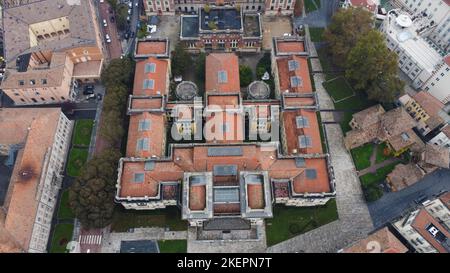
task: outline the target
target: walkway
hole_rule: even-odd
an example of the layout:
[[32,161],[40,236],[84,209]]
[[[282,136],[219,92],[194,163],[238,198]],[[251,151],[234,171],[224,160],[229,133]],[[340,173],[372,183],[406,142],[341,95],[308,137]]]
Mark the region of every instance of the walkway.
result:
[[[351,157],[344,145],[343,140],[343,134],[339,124],[326,124],[324,127],[327,136],[331,160],[334,169],[336,180],[336,198],[339,220],[333,222],[268,248],[267,252],[335,252],[353,242],[365,237],[367,233],[373,230],[373,224],[365,201],[363,195],[358,177]],[[323,74],[315,73],[314,77],[320,108],[327,109],[334,109],[333,101],[321,84],[326,80]],[[321,112],[322,121],[327,122],[334,122],[333,112]],[[312,58],[311,61],[313,71],[322,71],[320,63],[317,58]],[[315,57],[317,54],[314,44],[310,42],[311,56]],[[307,37],[309,37],[309,29],[306,25]]]

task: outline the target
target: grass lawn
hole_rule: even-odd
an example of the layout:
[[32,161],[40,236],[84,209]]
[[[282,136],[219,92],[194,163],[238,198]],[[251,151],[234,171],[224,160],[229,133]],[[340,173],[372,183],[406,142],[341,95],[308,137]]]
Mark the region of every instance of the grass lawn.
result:
[[400,163],[401,162],[395,162],[393,163],[388,165],[384,167],[380,168],[374,173],[369,173],[364,175],[360,177],[360,181],[361,181],[363,187],[368,187],[375,183],[378,183],[384,181],[387,175],[394,169],[396,165]]
[[111,230],[115,232],[127,232],[130,228],[149,227],[160,227],[164,228],[167,227],[174,231],[182,231],[187,230],[188,225],[187,221],[181,220],[181,214],[180,210],[176,207],[168,207],[164,209],[159,210],[145,211],[125,210],[124,208],[117,206],[115,209],[113,216],[113,220],[111,226]]
[[351,154],[357,170],[362,170],[367,168],[370,167],[370,158],[373,152],[373,143],[369,143],[362,146],[355,148],[351,150]]
[[158,243],[159,249],[161,253],[186,253],[187,251],[187,240],[159,240]]
[[323,82],[323,86],[332,97],[334,101],[339,101],[343,99],[348,98],[353,95],[354,95],[354,92],[352,88],[345,79],[344,77],[337,77],[337,78],[330,80],[326,82]]
[[310,27],[309,29],[311,41],[314,42],[322,42],[323,40],[323,36],[324,28],[318,28]]
[[73,145],[80,146],[89,146],[93,127],[93,120],[89,119],[84,119],[82,120],[77,120],[75,124],[74,134],[73,139]]
[[57,224],[55,227],[54,233],[53,235],[50,253],[65,253],[67,244],[72,238],[73,228],[74,228],[73,224]]
[[[320,3],[320,0],[304,0],[304,2],[306,13],[308,13],[316,10],[321,7]],[[316,5],[313,4],[315,3]]]
[[289,207],[282,205],[276,205],[273,210],[274,218],[266,220],[266,229],[267,245],[271,246],[291,238],[297,235],[301,234],[338,219],[338,217],[335,199],[331,199],[325,206],[315,207],[306,207],[302,208],[296,207]]
[[[386,150],[384,149],[388,149],[387,144],[385,143],[381,143],[383,144],[377,145],[376,158],[376,163],[380,163],[393,157],[392,156],[391,154],[386,155],[384,151]],[[389,152],[390,154],[390,151]]]
[[58,211],[58,218],[61,219],[71,219],[75,217],[75,216],[71,209],[69,205],[69,191],[67,190],[62,193],[60,204]]
[[88,149],[84,148],[72,148],[70,152],[69,158],[67,166],[67,174],[70,176],[74,177],[78,177],[80,174],[81,168],[83,167],[87,160],[88,154]]

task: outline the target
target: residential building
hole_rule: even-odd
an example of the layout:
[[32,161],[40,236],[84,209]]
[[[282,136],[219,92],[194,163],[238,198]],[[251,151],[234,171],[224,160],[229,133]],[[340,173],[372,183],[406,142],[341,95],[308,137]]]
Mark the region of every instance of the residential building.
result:
[[440,147],[449,148],[450,150],[450,126],[448,125],[447,125],[437,134],[431,139],[430,139],[429,143]]
[[448,230],[424,208],[419,208],[393,222],[393,226],[407,241],[418,253],[450,253],[450,234]]
[[259,13],[243,13],[242,10],[231,7],[226,7],[219,6],[205,10],[203,7],[199,9],[198,15],[182,15],[180,20],[181,28],[180,39],[189,51],[197,52],[202,51],[231,51],[254,52],[259,52],[261,48],[262,38],[261,20]]
[[450,72],[447,68],[448,57],[446,58],[444,53],[432,47],[424,38],[420,36],[420,31],[423,31],[422,17],[412,17],[408,14],[398,9],[395,9],[388,12],[387,17],[380,28],[385,35],[386,39],[387,47],[398,55],[399,61],[399,67],[404,74],[410,79],[413,87],[427,91],[443,103],[446,104],[449,100],[450,92],[446,85],[450,77]]
[[365,238],[360,240],[341,250],[338,252],[345,253],[404,253],[408,252],[408,248],[387,228],[389,227],[385,227],[369,235]]
[[424,202],[423,206],[429,214],[433,216],[436,220],[449,230],[450,230],[450,193],[448,192],[447,192],[430,201]]
[[75,86],[80,83],[98,81],[103,67],[104,53],[103,39],[97,23],[97,17],[94,5],[92,0],[71,1],[67,0],[52,0],[36,1],[32,0],[5,7],[3,11],[3,25],[8,27],[4,29],[4,48],[6,64],[6,70],[1,87],[6,95],[10,97],[16,105],[29,105],[59,103],[71,100],[75,97]]
[[245,0],[229,1],[219,0],[144,0],[144,9],[147,15],[172,15],[176,13],[197,13],[197,11],[207,5],[211,7],[217,7],[221,6],[230,7],[241,10],[245,13],[250,12],[264,12],[269,15],[291,15],[293,12],[295,4],[295,0],[251,0],[253,1]]
[[[233,53],[211,53],[206,56],[205,93],[202,99],[177,94],[173,100],[169,95],[169,86],[165,83],[170,65],[166,68],[158,63],[164,58],[151,57],[137,63],[133,94],[130,98],[128,113],[131,115],[126,156],[119,161],[116,201],[128,209],[146,210],[157,209],[178,205],[182,208],[182,218],[187,220],[191,226],[196,228],[198,240],[233,239],[256,239],[264,219],[273,217],[272,207],[274,202],[290,206],[314,206],[326,204],[335,194],[334,176],[328,154],[323,150],[317,117],[317,100],[312,90],[307,63],[289,63],[301,72],[295,72],[305,77],[300,88],[293,88],[289,94],[284,94],[282,100],[264,99],[253,99],[241,93],[238,57]],[[279,51],[274,53],[289,58],[288,53],[302,55],[305,48],[303,41],[290,38],[286,40],[277,38]],[[247,124],[257,132],[270,128],[282,131],[280,139],[276,137],[268,139],[250,138],[245,129]],[[247,230],[228,236],[216,230]],[[176,87],[178,91],[193,89]],[[149,85],[155,88],[140,88]],[[190,99],[175,100],[181,97]]]
[[67,153],[70,146],[70,138],[73,125],[73,121],[68,120],[59,108],[1,108],[0,113],[0,154],[8,157],[7,162],[15,167],[5,190],[6,194],[1,208],[6,214],[0,224],[0,238],[5,238],[17,251],[30,252],[46,252],[54,211],[57,201],[58,193],[61,187]]
[[429,28],[426,33],[426,37],[430,39],[444,51],[448,51],[450,44],[450,1],[446,0],[396,0],[396,3],[400,4],[399,6],[407,11],[412,15],[424,15],[428,20],[430,22],[427,28]]

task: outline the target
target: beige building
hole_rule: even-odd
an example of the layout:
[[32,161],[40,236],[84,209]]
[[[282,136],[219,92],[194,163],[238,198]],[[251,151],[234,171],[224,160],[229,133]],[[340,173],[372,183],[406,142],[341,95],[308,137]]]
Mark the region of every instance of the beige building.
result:
[[104,48],[95,10],[92,0],[48,0],[40,1],[30,0],[15,6],[6,6],[4,10],[3,25],[7,26],[4,32],[6,70],[1,87],[5,93],[18,105],[57,103],[65,102],[75,97],[74,88],[78,83],[97,81],[100,77],[104,56]]
[[0,112],[0,155],[7,156],[10,162],[15,162],[1,210],[7,214],[0,218],[0,251],[9,252],[13,251],[30,252],[46,252],[50,231],[52,218],[57,201],[57,196],[61,186],[65,161],[68,150],[73,123],[63,114],[59,108],[34,109],[2,108]]

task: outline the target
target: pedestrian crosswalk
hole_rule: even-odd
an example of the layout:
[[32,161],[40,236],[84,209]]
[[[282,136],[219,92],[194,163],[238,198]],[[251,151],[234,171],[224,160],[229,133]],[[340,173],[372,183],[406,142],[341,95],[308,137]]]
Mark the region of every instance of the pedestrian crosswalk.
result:
[[102,235],[81,235],[79,238],[79,242],[80,244],[93,245],[101,245]]

